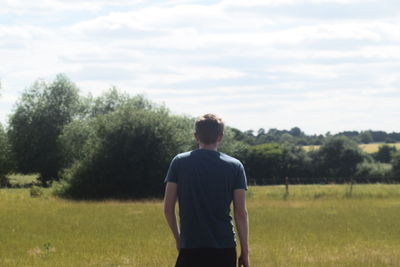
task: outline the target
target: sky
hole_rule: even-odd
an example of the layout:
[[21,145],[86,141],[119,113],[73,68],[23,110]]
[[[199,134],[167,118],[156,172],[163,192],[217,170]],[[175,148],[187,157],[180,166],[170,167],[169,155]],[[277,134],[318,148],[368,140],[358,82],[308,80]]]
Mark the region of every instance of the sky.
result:
[[226,124],[243,130],[265,128],[289,129],[297,126],[308,134],[368,129],[400,132],[400,4],[398,0],[235,0],[207,1],[173,0],[165,1],[117,0],[0,0],[0,79],[2,87],[0,94],[0,122],[5,124],[22,92],[38,79],[52,81],[58,73],[64,73],[78,86],[82,95],[90,93],[96,96],[115,86],[132,95],[143,94],[154,102],[167,105],[173,113],[194,116],[210,112],[216,113],[225,119]]

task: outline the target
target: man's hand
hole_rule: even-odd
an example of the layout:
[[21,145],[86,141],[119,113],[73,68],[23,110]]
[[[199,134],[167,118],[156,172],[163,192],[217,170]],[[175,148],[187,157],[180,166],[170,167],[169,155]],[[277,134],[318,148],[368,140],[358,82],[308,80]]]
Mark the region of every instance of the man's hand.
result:
[[180,240],[178,239],[176,239],[176,248],[179,253],[180,247]]
[[248,254],[246,255],[242,254],[242,256],[241,254],[238,260],[238,267],[249,267],[249,259]]
[[174,237],[176,242],[176,247],[179,252],[179,243],[180,238],[175,211],[175,206],[177,198],[177,183],[167,182],[164,199],[164,213],[169,226]]
[[234,214],[236,226],[240,241],[241,253],[238,263],[240,267],[249,267],[249,258],[248,253],[249,249],[248,240],[248,218],[246,206],[245,193],[245,189],[235,189],[234,192],[234,197],[233,201],[234,209]]

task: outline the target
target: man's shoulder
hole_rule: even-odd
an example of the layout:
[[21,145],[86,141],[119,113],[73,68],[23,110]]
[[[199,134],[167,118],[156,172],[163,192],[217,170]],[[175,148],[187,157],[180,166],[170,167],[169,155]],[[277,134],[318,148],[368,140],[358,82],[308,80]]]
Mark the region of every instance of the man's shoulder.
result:
[[[191,151],[184,152],[176,155],[173,160],[175,163],[180,162],[196,161],[202,153],[206,153],[202,150],[193,150]],[[225,162],[231,165],[240,166],[242,166],[242,163],[236,158],[227,154],[217,151],[213,151],[215,157],[215,155],[217,155],[221,161]],[[210,151],[206,151],[209,153],[210,153]]]
[[186,158],[190,156],[192,151],[186,151],[188,152],[183,152],[176,155],[175,158],[176,159],[181,159]]
[[221,152],[220,151],[221,159],[232,164],[237,165],[242,165],[242,163],[238,159],[234,157]]

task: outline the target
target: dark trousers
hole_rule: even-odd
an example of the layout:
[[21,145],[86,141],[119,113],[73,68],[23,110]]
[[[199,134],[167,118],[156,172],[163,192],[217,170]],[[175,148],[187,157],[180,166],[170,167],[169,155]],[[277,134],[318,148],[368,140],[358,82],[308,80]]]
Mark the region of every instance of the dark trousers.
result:
[[175,267],[236,267],[237,256],[236,255],[236,248],[235,247],[231,248],[184,248],[180,249],[177,261]]

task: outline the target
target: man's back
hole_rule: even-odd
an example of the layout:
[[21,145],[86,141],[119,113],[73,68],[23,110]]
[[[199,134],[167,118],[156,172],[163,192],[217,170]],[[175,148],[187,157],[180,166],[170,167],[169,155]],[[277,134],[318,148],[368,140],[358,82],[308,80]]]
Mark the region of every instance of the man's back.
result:
[[242,164],[237,160],[225,154],[213,150],[199,149],[193,151],[180,154],[176,156],[172,162],[165,181],[177,183],[178,187],[179,210],[181,231],[180,236],[180,248],[225,248],[236,247],[234,230],[230,213],[230,207],[233,197],[233,190],[238,189],[246,189],[246,179]]
[[[241,252],[238,262],[240,267],[249,267],[248,226],[248,219],[245,196],[247,185],[245,173],[242,165],[238,160],[217,151],[218,147],[224,136],[224,121],[216,115],[209,113],[196,118],[194,136],[199,145],[199,149],[177,155],[172,161],[165,180],[166,184],[164,199],[164,213],[168,224],[174,237],[179,253],[175,267],[195,267],[199,266],[218,267],[235,267],[237,258],[235,235],[230,212],[230,205],[233,199],[235,223],[240,242]],[[178,226],[175,210],[177,199],[179,200],[180,212],[180,230]]]

